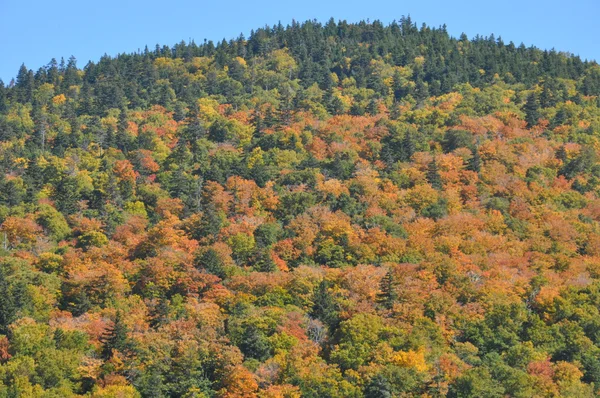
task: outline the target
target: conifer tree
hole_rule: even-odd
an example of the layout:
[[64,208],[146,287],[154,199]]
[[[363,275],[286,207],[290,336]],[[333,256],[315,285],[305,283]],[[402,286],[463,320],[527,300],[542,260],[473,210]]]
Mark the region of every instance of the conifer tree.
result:
[[524,107],[524,110],[526,114],[526,118],[525,119],[529,127],[533,127],[533,126],[537,125],[538,121],[540,117],[539,108],[540,110],[540,105],[538,97],[535,92],[530,94],[527,98],[526,103]]
[[381,374],[378,374],[374,376],[366,387],[364,393],[364,398],[392,398],[392,387],[387,379]]
[[480,156],[477,145],[473,150],[473,156],[469,160],[468,165],[468,169],[472,171],[479,172],[481,168],[481,160]]
[[319,319],[328,326],[330,331],[334,330],[339,323],[338,306],[329,290],[329,283],[324,280],[316,287],[313,297],[313,306],[311,315]]
[[385,308],[389,310],[393,309],[394,304],[398,301],[397,282],[395,276],[390,268],[380,283],[380,291],[377,295],[377,302]]
[[567,152],[564,145],[561,145],[557,150],[555,155],[557,159],[561,160],[564,164],[568,159]]
[[128,327],[125,325],[121,311],[117,311],[115,319],[113,323],[106,331],[102,337],[101,342],[103,343],[102,354],[103,358],[108,359],[113,356],[113,350],[116,350],[125,354],[130,347],[128,335]]
[[416,147],[414,139],[410,132],[406,132],[403,138],[401,145],[401,151],[402,153],[401,160],[406,162],[410,160],[413,155],[416,151]]
[[434,189],[441,190],[442,188],[442,182],[437,163],[437,161],[435,158],[429,163],[428,167],[427,174],[426,176],[428,181]]

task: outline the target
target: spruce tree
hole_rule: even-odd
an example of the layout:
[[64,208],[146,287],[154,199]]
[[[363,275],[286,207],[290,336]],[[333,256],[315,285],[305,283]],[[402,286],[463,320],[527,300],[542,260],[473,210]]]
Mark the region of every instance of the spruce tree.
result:
[[15,96],[18,101],[23,103],[27,102],[31,102],[33,98],[34,84],[34,79],[33,72],[27,68],[24,64],[22,64],[17,75],[16,83],[15,88]]
[[367,385],[364,392],[364,398],[390,398],[393,396],[392,391],[392,387],[389,381],[382,374],[376,374],[370,381]]
[[473,149],[473,155],[469,161],[468,166],[468,170],[479,172],[481,167],[481,160],[480,155],[478,150],[478,146]]
[[540,117],[539,108],[540,110],[540,105],[538,97],[535,92],[530,94],[527,98],[524,108],[526,115],[525,119],[527,123],[528,127],[536,126]]
[[124,353],[128,351],[130,347],[128,335],[128,329],[123,320],[122,311],[117,311],[115,319],[112,325],[105,332],[101,339],[103,344],[102,355],[104,359],[108,359],[112,357],[114,350]]
[[52,198],[55,200],[58,210],[65,214],[74,214],[78,209],[78,202],[80,198],[76,179],[74,177],[64,174],[56,186],[53,193]]
[[427,176],[427,181],[430,183],[433,188],[437,190],[441,190],[442,188],[442,182],[437,163],[436,159],[435,158],[429,163],[426,178]]
[[338,305],[329,290],[329,284],[327,281],[323,280],[314,291],[313,300],[313,307],[311,313],[312,316],[317,318],[329,327],[329,330],[332,331],[336,329],[339,323]]
[[400,160],[406,162],[410,161],[411,158],[416,151],[416,147],[414,139],[410,132],[406,132],[403,138],[401,145],[401,156]]
[[224,264],[218,252],[214,248],[210,248],[195,259],[195,264],[196,268],[204,270],[209,273],[217,276],[222,279],[226,278],[226,274]]
[[560,160],[564,163],[566,162],[568,158],[566,149],[564,145],[561,145],[557,150],[555,154],[556,158]]
[[183,138],[188,142],[192,143],[206,135],[206,130],[204,127],[200,118],[200,112],[196,103],[190,107],[187,113],[186,118],[186,126],[184,130]]
[[6,94],[7,89],[5,87],[4,83],[1,78],[0,81],[0,112],[1,112],[5,111],[7,107]]
[[150,323],[151,327],[156,328],[168,322],[169,320],[170,308],[170,304],[168,299],[164,296],[159,299],[159,303],[155,306],[151,312],[151,318]]
[[260,249],[257,253],[255,257],[254,264],[253,266],[256,271],[261,272],[274,272],[277,268],[277,266],[273,260],[269,249]]
[[393,309],[394,304],[398,301],[397,282],[395,276],[390,268],[380,283],[380,291],[377,295],[377,302],[385,308],[389,310]]

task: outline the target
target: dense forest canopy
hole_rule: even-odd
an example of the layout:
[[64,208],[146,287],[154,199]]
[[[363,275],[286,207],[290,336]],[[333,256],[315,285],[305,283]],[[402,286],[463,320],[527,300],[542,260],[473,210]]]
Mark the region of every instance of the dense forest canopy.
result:
[[386,26],[379,22],[308,22],[262,28],[231,41],[176,44],[113,57],[105,56],[80,68],[74,57],[32,71],[23,64],[14,83],[0,83],[0,397],[410,397],[592,397],[600,394],[600,65],[572,55],[506,43],[496,37],[452,38],[444,28],[418,27],[405,17]]

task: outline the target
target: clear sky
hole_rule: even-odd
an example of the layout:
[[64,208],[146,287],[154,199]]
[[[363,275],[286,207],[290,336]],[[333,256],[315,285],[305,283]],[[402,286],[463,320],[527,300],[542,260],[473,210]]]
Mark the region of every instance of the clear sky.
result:
[[151,49],[156,43],[169,45],[192,38],[199,44],[206,38],[214,41],[236,37],[241,33],[248,35],[251,29],[280,22],[287,24],[294,20],[317,19],[324,22],[331,17],[354,22],[364,19],[378,19],[386,23],[409,14],[419,26],[424,22],[431,26],[446,24],[451,35],[458,36],[463,32],[470,36],[495,34],[507,41],[578,54],[583,58],[600,60],[600,0],[460,0],[456,1],[440,0],[347,0],[343,1],[309,0],[292,1],[286,0],[219,1],[187,0],[106,0],[98,1],[0,0],[0,76],[6,83],[15,76],[21,63],[34,70],[48,63],[53,58],[76,56],[80,68],[90,60],[96,61],[104,54],[115,55],[122,52],[131,52],[148,45]]

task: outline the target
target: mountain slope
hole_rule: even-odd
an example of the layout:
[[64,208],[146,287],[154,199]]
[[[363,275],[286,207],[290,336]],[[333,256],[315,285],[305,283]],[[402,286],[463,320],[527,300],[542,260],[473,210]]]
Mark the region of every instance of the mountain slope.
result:
[[600,161],[600,66],[571,55],[507,44],[496,38],[451,38],[443,28],[416,27],[408,17],[397,23],[306,23],[264,28],[230,42],[179,45],[103,59],[79,69],[74,58],[65,63],[53,61],[35,73],[22,66],[15,83],[0,86],[0,392],[6,396],[244,397],[539,396],[593,396],[600,392]]

